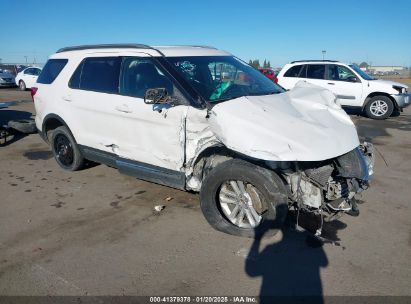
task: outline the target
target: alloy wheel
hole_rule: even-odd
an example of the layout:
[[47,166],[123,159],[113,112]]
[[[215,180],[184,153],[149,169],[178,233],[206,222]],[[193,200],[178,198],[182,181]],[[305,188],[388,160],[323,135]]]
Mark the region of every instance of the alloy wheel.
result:
[[74,159],[74,151],[72,145],[70,141],[66,136],[62,134],[58,134],[55,138],[55,143],[54,148],[55,146],[55,152],[54,150],[57,159],[62,165],[66,167],[70,167],[73,163]]
[[261,197],[258,190],[252,184],[241,181],[226,181],[220,188],[218,195],[220,207],[227,219],[233,224],[241,228],[254,228],[258,226],[262,220],[262,216],[261,216],[263,208]]
[[386,114],[388,110],[388,104],[383,100],[376,100],[372,102],[370,106],[370,112],[375,116],[382,116]]

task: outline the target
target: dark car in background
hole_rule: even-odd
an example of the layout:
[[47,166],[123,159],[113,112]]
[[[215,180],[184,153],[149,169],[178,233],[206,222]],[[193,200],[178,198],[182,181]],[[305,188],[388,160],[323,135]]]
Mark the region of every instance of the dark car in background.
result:
[[14,76],[16,75],[23,70],[28,67],[29,67],[29,65],[15,64],[0,64],[0,70],[6,71]]
[[9,70],[6,70],[0,69],[0,87],[14,87],[16,86],[15,81],[15,77],[13,76]]

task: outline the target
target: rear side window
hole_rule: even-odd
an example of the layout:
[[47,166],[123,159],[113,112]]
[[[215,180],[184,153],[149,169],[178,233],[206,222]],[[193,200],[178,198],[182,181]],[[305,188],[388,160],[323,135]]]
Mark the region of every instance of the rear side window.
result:
[[307,78],[316,79],[325,79],[325,65],[321,64],[309,64],[307,68]]
[[55,80],[62,70],[69,60],[65,59],[51,59],[50,58],[44,67],[37,80],[38,83],[46,84],[50,84]]
[[119,75],[121,63],[121,59],[118,57],[94,57],[84,59],[74,73],[69,83],[69,87],[75,89],[79,89],[107,93],[118,93],[119,89]]
[[284,77],[305,77],[305,75],[302,75],[303,65],[298,65],[291,67],[284,75]]

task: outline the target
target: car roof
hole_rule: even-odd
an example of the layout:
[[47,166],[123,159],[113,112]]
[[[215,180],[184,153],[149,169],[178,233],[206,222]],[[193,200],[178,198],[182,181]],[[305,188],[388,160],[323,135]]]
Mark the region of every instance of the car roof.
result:
[[230,56],[231,54],[227,52],[208,46],[186,45],[168,46],[152,46],[141,44],[99,44],[97,45],[84,45],[69,47],[67,47],[60,49],[56,52],[57,54],[64,53],[66,54],[74,52],[78,54],[81,53],[89,53],[94,51],[99,52],[125,52],[130,51],[143,50],[148,53],[154,56],[164,56],[168,57],[187,56]]
[[342,63],[336,60],[297,60],[295,61],[290,62],[290,64],[294,64],[298,63],[300,64],[319,63]]

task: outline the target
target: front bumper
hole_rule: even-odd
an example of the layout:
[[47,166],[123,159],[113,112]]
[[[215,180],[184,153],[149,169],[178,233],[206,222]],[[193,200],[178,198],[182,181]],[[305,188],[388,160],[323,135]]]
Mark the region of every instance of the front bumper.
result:
[[411,101],[411,93],[404,93],[402,94],[395,94],[391,95],[395,100],[399,108],[404,108],[410,105]]

